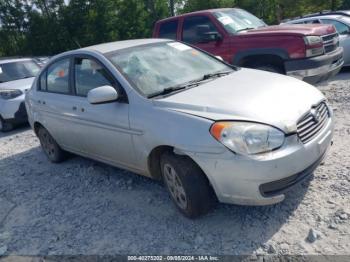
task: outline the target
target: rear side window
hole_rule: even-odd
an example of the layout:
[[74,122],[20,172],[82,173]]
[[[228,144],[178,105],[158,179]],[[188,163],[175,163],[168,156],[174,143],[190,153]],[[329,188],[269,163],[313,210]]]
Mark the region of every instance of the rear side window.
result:
[[69,82],[69,69],[70,59],[66,58],[68,59],[63,59],[51,65],[47,70],[46,88],[48,92],[60,93],[64,94],[68,94],[70,93]]
[[74,64],[75,78],[75,82],[76,94],[79,96],[87,96],[88,92],[93,89],[99,87],[107,85],[113,86],[112,81],[105,68],[94,60],[86,58],[76,58]]
[[176,40],[178,24],[178,20],[175,20],[167,22],[161,24],[160,26],[159,33],[159,38],[164,38]]
[[218,32],[216,27],[208,17],[204,16],[195,16],[193,17],[189,17],[184,20],[183,31],[183,41],[189,43],[198,43],[202,41],[202,38],[198,29],[198,26],[208,26],[210,32]]

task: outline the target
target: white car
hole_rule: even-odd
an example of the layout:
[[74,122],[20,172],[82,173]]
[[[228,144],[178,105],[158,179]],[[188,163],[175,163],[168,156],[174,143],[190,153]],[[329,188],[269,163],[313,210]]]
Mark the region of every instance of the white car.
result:
[[0,60],[0,131],[10,131],[18,124],[27,122],[27,115],[24,103],[25,93],[31,86],[35,76],[39,72],[40,68],[32,59],[8,59],[6,60]]

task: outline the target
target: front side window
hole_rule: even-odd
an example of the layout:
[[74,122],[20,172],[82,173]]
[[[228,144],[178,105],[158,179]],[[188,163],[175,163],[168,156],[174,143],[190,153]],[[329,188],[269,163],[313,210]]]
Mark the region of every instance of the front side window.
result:
[[159,33],[159,38],[164,38],[176,40],[178,24],[178,20],[175,20],[167,22],[161,24],[160,26]]
[[228,33],[231,34],[235,34],[242,31],[253,29],[266,26],[266,24],[261,20],[255,16],[244,10],[240,9],[229,9],[231,10],[222,11],[218,11],[214,13],[214,15],[223,26]]
[[164,89],[178,86],[194,80],[202,79],[204,75],[226,71],[234,71],[230,67],[214,58],[187,45],[177,42],[164,42],[150,45],[133,47],[117,51],[108,55],[108,57],[117,68],[140,93],[150,98],[153,94],[163,91]]
[[203,36],[201,34],[201,27],[207,27],[209,32],[218,33],[216,27],[208,17],[204,16],[195,16],[193,17],[189,17],[184,20],[183,31],[182,37],[184,42],[191,43],[198,43],[202,41],[203,40]]
[[335,20],[326,19],[322,19],[322,23],[327,24],[331,24],[336,28],[337,32],[341,35],[345,35],[350,33],[350,30],[348,26],[343,23],[339,22]]
[[29,61],[22,61],[0,64],[0,83],[8,82],[22,79],[27,78],[35,77],[40,70],[39,66],[37,64],[32,61],[28,60]]
[[70,93],[69,82],[69,69],[70,59],[66,58],[68,59],[63,59],[49,66],[47,70],[47,76],[46,87],[48,92],[53,92],[57,93],[68,94]]
[[76,58],[74,63],[75,79],[75,84],[76,94],[80,96],[87,96],[88,92],[92,89],[106,85],[112,86],[112,82],[106,70],[98,63],[94,60],[85,58]]

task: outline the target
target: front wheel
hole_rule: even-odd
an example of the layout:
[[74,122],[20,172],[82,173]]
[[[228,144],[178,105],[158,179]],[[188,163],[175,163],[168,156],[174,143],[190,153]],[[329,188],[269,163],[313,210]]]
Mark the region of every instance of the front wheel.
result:
[[66,157],[66,152],[62,150],[54,139],[50,134],[45,128],[41,127],[38,131],[38,136],[39,140],[44,152],[51,162],[56,163],[62,162]]
[[215,196],[213,191],[205,175],[199,167],[189,158],[185,156],[181,156],[168,152],[167,152],[161,156],[161,166],[163,178],[172,199],[176,206],[186,217],[195,218],[205,214],[213,207]]

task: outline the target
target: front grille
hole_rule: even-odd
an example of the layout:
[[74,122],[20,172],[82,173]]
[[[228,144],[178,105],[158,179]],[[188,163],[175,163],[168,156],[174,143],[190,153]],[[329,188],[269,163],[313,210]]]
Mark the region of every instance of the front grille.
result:
[[325,102],[321,102],[321,103],[311,109],[297,124],[297,133],[299,138],[304,144],[310,141],[311,140],[321,131],[328,121],[329,115],[329,110]]
[[338,33],[333,33],[335,34],[326,35],[322,37],[323,41],[323,42],[325,53],[330,53],[337,49],[339,46],[339,37]]

